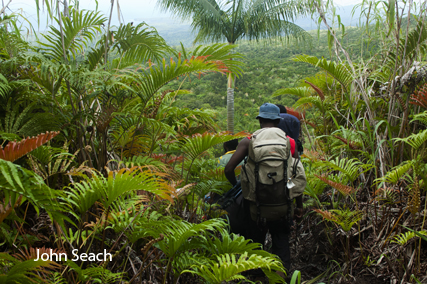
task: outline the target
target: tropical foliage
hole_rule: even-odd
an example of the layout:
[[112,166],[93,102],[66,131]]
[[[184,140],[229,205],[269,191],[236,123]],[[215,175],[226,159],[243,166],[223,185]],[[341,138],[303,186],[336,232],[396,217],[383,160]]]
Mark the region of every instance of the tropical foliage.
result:
[[[182,8],[177,1],[161,1],[161,5],[184,17],[192,15],[197,40],[225,42],[189,48],[170,48],[156,30],[143,23],[111,27],[109,18],[96,11],[78,10],[78,1],[43,1],[53,25],[37,42],[27,42],[22,38],[17,15],[0,12],[0,252],[0,283],[238,283],[255,281],[250,270],[261,268],[271,284],[286,282],[279,274],[286,271],[278,257],[270,253],[270,238],[263,245],[230,233],[225,212],[204,201],[209,192],[221,194],[231,188],[217,162],[223,142],[244,137],[257,128],[257,106],[268,100],[286,105],[289,113],[301,119],[301,139],[304,143],[303,161],[308,181],[304,194],[305,215],[290,236],[293,244],[291,255],[295,272],[286,279],[292,283],[348,283],[375,282],[424,283],[426,279],[426,220],[427,62],[426,3],[374,2],[365,1],[360,4],[361,28],[344,27],[333,6],[319,2],[248,1],[183,1]],[[238,39],[255,39],[293,34],[308,35],[290,22],[297,13],[309,13],[327,30],[318,30],[319,47],[300,46],[289,48],[243,43],[238,47],[233,44]],[[241,77],[234,86],[241,97],[236,99],[236,134],[227,132],[225,101],[220,95],[227,78]],[[35,260],[38,254],[62,254],[62,260]],[[75,251],[87,255],[89,261],[72,260]],[[285,63],[280,60],[291,57],[293,61]],[[99,260],[98,254],[108,256]]]

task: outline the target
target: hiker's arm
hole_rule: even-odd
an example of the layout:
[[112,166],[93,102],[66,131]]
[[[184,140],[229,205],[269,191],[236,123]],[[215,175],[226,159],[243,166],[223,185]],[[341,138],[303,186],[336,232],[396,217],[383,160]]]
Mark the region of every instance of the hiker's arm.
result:
[[248,149],[250,140],[248,138],[244,138],[238,145],[236,150],[225,167],[224,171],[226,177],[230,183],[234,186],[237,182],[234,171],[237,166],[245,157],[248,153]]
[[302,194],[294,199],[296,199],[296,207],[294,211],[294,215],[297,222],[300,222],[302,220],[303,214],[303,203]]
[[298,159],[299,157],[299,153],[297,148],[297,144],[295,142],[295,150],[292,156],[294,157],[292,158]]

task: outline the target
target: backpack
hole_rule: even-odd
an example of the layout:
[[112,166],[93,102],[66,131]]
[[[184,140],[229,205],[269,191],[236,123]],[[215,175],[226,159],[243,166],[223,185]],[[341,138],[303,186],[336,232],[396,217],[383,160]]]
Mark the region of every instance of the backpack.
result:
[[275,127],[261,129],[252,134],[250,141],[247,159],[242,167],[241,180],[243,197],[251,202],[249,206],[251,217],[255,222],[264,221],[273,221],[291,217],[293,212],[292,207],[292,200],[303,193],[306,183],[306,179],[304,169],[299,159],[294,159],[291,155],[290,146],[290,142],[284,131]]

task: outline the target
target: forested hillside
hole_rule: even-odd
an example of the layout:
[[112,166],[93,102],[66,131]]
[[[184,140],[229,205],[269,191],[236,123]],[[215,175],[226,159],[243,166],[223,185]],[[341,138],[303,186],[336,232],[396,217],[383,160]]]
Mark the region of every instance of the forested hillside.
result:
[[[124,23],[112,28],[110,14],[77,9],[78,1],[44,0],[47,16],[54,24],[35,42],[24,37],[19,14],[9,12],[6,2],[0,13],[0,284],[43,283],[213,283],[393,283],[427,283],[427,26],[427,2],[386,1],[362,2],[358,10],[362,19],[360,28],[346,27],[330,2],[308,1],[296,6],[283,0],[264,1],[233,0],[231,7],[218,0],[159,0],[167,8],[181,4],[173,13],[194,11],[190,18],[199,24],[198,40],[208,41],[208,36],[222,42],[187,47],[170,45],[151,27],[143,23]],[[248,164],[235,168],[218,166],[218,157],[224,153],[223,144],[236,139],[241,143],[234,158],[249,155],[252,144],[247,137],[261,125],[256,119],[259,106],[267,101],[288,106],[287,112],[300,120],[304,151],[291,160],[288,140],[280,130],[280,140],[267,144],[279,147],[263,155],[275,155],[273,163],[290,165],[280,181],[275,180],[278,171],[264,171],[267,182],[259,181],[259,164],[252,170]],[[282,196],[280,216],[269,223],[261,214],[258,190],[267,189]],[[320,30],[307,32],[291,23],[283,21],[283,17],[301,13],[319,20]],[[273,230],[278,228],[284,239],[289,237],[290,249],[284,257],[273,254],[278,245]],[[233,173],[256,182],[231,187],[235,182]],[[247,236],[249,231],[267,234],[267,224],[270,232],[258,242]],[[244,228],[238,232],[229,226],[235,217]],[[267,119],[261,123],[276,132],[275,124]],[[229,37],[227,27],[240,32],[239,37]],[[111,12],[120,5],[111,0]],[[210,34],[217,27],[220,33]]]
[[[275,97],[271,96],[279,89],[296,87],[303,83],[306,77],[316,76],[321,71],[306,63],[292,61],[295,55],[306,54],[322,58],[330,58],[334,56],[328,46],[327,31],[310,31],[311,40],[303,44],[299,44],[265,40],[258,42],[252,42],[242,41],[234,50],[244,56],[240,61],[244,63],[245,72],[236,80],[235,103],[235,123],[236,131],[245,131],[254,132],[259,126],[253,115],[257,113],[259,106],[266,102],[278,103],[291,108],[298,99],[298,96],[291,94],[282,95]],[[218,113],[216,120],[222,130],[226,128],[226,87],[227,80],[225,74],[215,73],[207,73],[201,76],[193,76],[183,82],[179,79],[168,84],[167,88],[175,89],[179,88],[192,91],[191,93],[178,96],[175,105],[179,107],[186,107],[194,109],[215,109]],[[356,60],[361,56],[367,59],[380,49],[377,40],[361,38],[364,30],[350,27],[346,32],[346,36],[344,42],[351,56]],[[360,54],[360,48],[364,48],[364,54]],[[310,111],[306,114],[310,117]]]

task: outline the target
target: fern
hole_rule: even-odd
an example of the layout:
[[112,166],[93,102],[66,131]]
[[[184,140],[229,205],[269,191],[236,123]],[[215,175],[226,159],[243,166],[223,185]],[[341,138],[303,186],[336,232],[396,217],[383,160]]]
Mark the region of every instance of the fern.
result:
[[320,214],[326,219],[329,221],[333,222],[340,226],[347,233],[350,231],[353,225],[361,220],[363,216],[363,212],[361,211],[356,211],[358,210],[353,211],[346,209],[342,210],[334,209],[327,211],[328,210],[323,211],[318,209],[313,210],[317,212]]
[[[397,243],[401,245],[402,246],[406,245],[411,239],[417,236],[419,236],[413,231],[407,231],[409,232],[401,233],[395,236],[391,242]],[[417,233],[427,237],[427,231],[423,230],[424,231],[417,231]]]
[[194,265],[191,270],[185,270],[181,273],[189,272],[197,275],[203,278],[208,283],[213,283],[217,284],[225,282],[237,280],[242,281],[247,280],[241,273],[248,270],[261,268],[266,272],[269,277],[270,283],[284,283],[284,281],[281,277],[274,273],[268,273],[269,271],[276,270],[283,270],[283,267],[281,263],[277,258],[265,257],[255,254],[249,255],[246,251],[244,254],[238,255],[230,253],[222,254],[216,256],[216,261],[205,265],[200,266]]
[[323,176],[315,175],[316,177],[332,187],[338,190],[342,195],[346,196],[355,192],[355,189],[349,186],[345,185],[341,183],[335,182],[326,178]]
[[58,132],[48,132],[37,135],[37,137],[27,138],[22,140],[18,142],[14,141],[15,142],[9,142],[4,149],[0,145],[0,158],[9,161],[14,161],[30,152],[45,143],[46,143],[60,133]]
[[164,199],[172,201],[171,197],[171,193],[166,183],[163,182],[158,179],[159,173],[154,173],[148,170],[143,170],[137,166],[129,169],[125,168],[118,171],[110,171],[107,178],[102,175],[92,171],[92,178],[82,175],[85,180],[79,183],[74,183],[73,186],[68,188],[67,198],[62,198],[65,202],[73,205],[79,212],[83,214],[98,201],[101,202],[105,209],[110,207],[114,203],[127,194],[130,194],[139,190],[152,193]]
[[329,61],[324,58],[320,59],[314,56],[304,55],[298,55],[293,60],[297,62],[304,62],[320,68],[327,72],[330,76],[334,77],[344,88],[348,90],[353,78],[352,74],[350,73],[349,69],[346,65],[332,61]]
[[427,111],[424,111],[424,112],[416,114],[411,121],[411,122],[418,121],[419,121],[425,125],[427,125]]
[[424,130],[419,133],[415,134],[411,134],[410,136],[403,138],[396,138],[393,140],[398,141],[402,141],[410,145],[414,150],[418,150],[420,147],[424,145],[424,144],[427,140],[427,129]]
[[375,183],[384,182],[390,183],[393,184],[397,184],[402,177],[406,173],[411,169],[413,165],[413,161],[406,161],[395,167],[390,171],[386,173],[386,175],[382,177],[375,180]]
[[324,107],[322,103],[322,101],[320,97],[302,97],[292,106],[295,108],[297,108],[305,110],[314,106],[323,112]]
[[58,217],[59,222],[62,218],[60,213],[66,210],[57,202],[57,198],[62,195],[60,191],[54,190],[45,185],[41,177],[26,169],[7,161],[0,159],[0,188],[3,192],[5,199],[10,201],[12,204],[16,204],[20,194],[34,204],[33,205],[37,208],[44,208],[49,214],[53,214]]
[[[0,284],[33,284],[36,278],[39,282],[49,283],[41,277],[36,273],[43,267],[50,268],[58,267],[58,265],[53,262],[40,260],[34,261],[33,259],[20,262],[6,253],[0,253],[0,262],[0,266],[3,266],[0,272]],[[4,268],[6,265],[8,268],[6,271]],[[48,270],[44,270],[45,272]]]
[[[179,146],[182,152],[184,152],[186,157],[188,157],[191,162],[188,171],[190,173],[191,168],[196,158],[197,158],[210,148],[218,144],[231,140],[244,137],[248,135],[248,133],[242,132],[232,135],[225,135],[225,133],[209,133],[207,132],[203,134],[196,134],[191,137],[185,137],[180,141]],[[187,175],[186,184],[189,176]]]
[[119,166],[122,165],[126,167],[127,168],[131,168],[137,166],[137,167],[148,168],[164,168],[165,164],[161,162],[154,158],[152,158],[148,156],[133,156],[130,158],[125,158],[121,161],[119,162]]
[[342,179],[342,182],[345,183],[350,182],[354,182],[357,177],[361,174],[375,167],[371,164],[364,164],[360,162],[357,158],[350,159],[346,158],[342,159],[336,158],[337,159],[330,161],[322,163],[326,165],[329,167],[333,170],[339,171],[341,173],[345,175],[345,179]]
[[123,279],[124,273],[115,273],[101,266],[95,266],[84,269],[80,268],[77,264],[69,260],[67,264],[70,268],[76,272],[79,280],[85,282],[93,281],[93,283],[115,283]]

